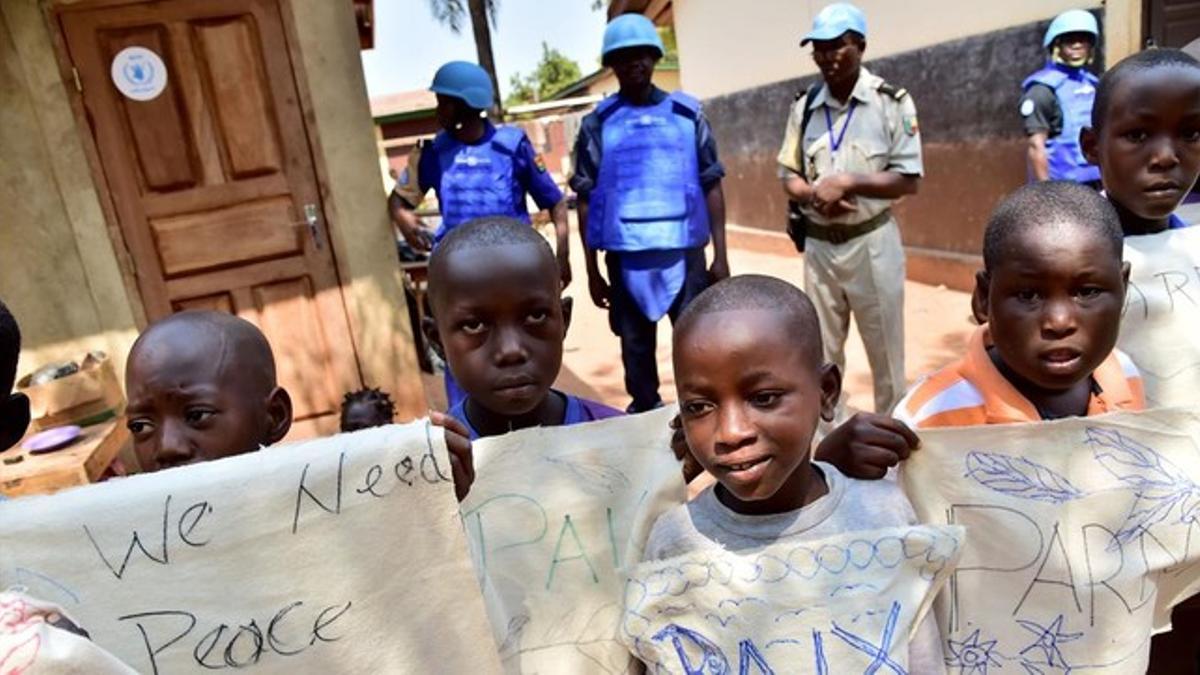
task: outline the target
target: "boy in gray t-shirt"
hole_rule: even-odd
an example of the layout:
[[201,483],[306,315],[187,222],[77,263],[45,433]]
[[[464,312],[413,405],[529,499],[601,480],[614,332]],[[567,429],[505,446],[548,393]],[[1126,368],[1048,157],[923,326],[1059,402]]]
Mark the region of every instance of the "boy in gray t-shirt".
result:
[[[838,534],[916,524],[916,516],[902,491],[891,481],[864,481],[848,478],[831,465],[810,460],[813,439],[820,417],[830,421],[842,387],[838,367],[824,362],[817,316],[808,296],[787,282],[767,276],[743,275],[720,282],[702,293],[684,312],[675,326],[673,359],[682,426],[692,455],[719,482],[692,501],[663,514],[653,526],[643,557],[647,560],[668,559],[712,547],[735,551],[783,541],[817,540]],[[909,670],[913,673],[945,673],[936,623],[927,615],[909,649]]]

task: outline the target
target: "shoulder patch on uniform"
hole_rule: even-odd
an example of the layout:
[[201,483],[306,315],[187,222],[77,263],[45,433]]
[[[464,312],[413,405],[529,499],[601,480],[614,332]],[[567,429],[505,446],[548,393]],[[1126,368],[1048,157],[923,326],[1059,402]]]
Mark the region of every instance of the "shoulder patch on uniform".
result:
[[903,127],[906,134],[910,136],[915,136],[919,131],[919,125],[917,115],[912,115],[910,116],[905,116],[902,121]]
[[1024,118],[1032,115],[1035,110],[1035,102],[1031,99],[1027,98],[1022,101],[1020,108],[1020,113]]
[[541,152],[534,155],[534,165],[538,172],[545,173],[547,170],[544,158]]
[[893,85],[885,81],[881,81],[877,86],[877,90],[899,102],[908,95],[907,89]]

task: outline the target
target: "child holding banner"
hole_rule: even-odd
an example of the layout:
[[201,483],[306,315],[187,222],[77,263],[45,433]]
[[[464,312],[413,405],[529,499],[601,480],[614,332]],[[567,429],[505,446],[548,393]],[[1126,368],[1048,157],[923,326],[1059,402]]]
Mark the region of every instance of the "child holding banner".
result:
[[1174,212],[1200,177],[1200,64],[1190,55],[1176,49],[1152,49],[1131,56],[1118,63],[1100,79],[1092,115],[1092,126],[1081,133],[1082,148],[1089,161],[1099,166],[1106,194],[1117,210],[1125,235],[1144,235],[1188,226]]
[[[1200,352],[1194,345],[1196,314],[1183,309],[1189,281],[1200,281],[1188,273],[1197,269],[1196,233],[1182,229],[1191,225],[1174,213],[1200,177],[1200,64],[1190,54],[1174,49],[1153,49],[1130,56],[1111,68],[1099,82],[1091,129],[1083,130],[1081,144],[1089,160],[1100,167],[1106,194],[1119,213],[1126,238],[1126,257],[1135,261],[1129,301],[1122,324],[1120,342],[1143,372],[1149,406],[1191,405],[1196,392],[1197,370],[1192,366],[1200,361]],[[1184,660],[1197,661],[1197,648],[1191,640],[1200,625],[1200,604],[1195,597],[1173,612],[1174,631],[1154,637],[1149,670],[1153,673]]]
[[[274,355],[263,333],[251,323],[229,314],[207,311],[189,311],[172,315],[151,325],[139,337],[130,352],[125,376],[129,402],[125,416],[142,469],[152,471],[247,453],[282,440],[292,425],[292,408],[289,393],[277,384]],[[431,422],[443,426],[457,495],[461,502],[474,478],[470,445],[463,426],[439,413],[431,413]]]
[[[1115,65],[1100,80],[1092,113],[1092,127],[1082,130],[1081,143],[1088,160],[1100,168],[1106,195],[1117,211],[1125,236],[1145,235],[1188,227],[1174,212],[1200,178],[1200,62],[1178,49],[1152,49],[1132,55]],[[852,476],[874,479],[905,458],[918,444],[901,421],[876,417],[853,419],[829,435],[819,453]],[[1188,359],[1175,354],[1144,354],[1133,352],[1136,317],[1151,318],[1151,302],[1164,314],[1176,289],[1169,288],[1153,298],[1145,294],[1159,290],[1163,283],[1151,277],[1166,270],[1185,269],[1189,266],[1165,263],[1163,269],[1136,269],[1136,276],[1149,275],[1134,294],[1122,328],[1121,344],[1128,344],[1134,362],[1173,361],[1177,366]],[[1173,351],[1182,347],[1171,339],[1160,343]],[[1138,255],[1139,240],[1132,240],[1133,254]],[[1161,325],[1154,329],[1160,335],[1164,334]]]
[[431,256],[429,267],[429,294],[433,317],[425,320],[424,329],[429,340],[446,361],[457,382],[466,393],[466,398],[448,412],[449,417],[464,424],[464,433],[472,439],[497,435],[528,427],[568,425],[612,417],[622,413],[608,406],[561,392],[551,387],[561,370],[563,343],[570,322],[571,300],[562,298],[557,263],[549,245],[537,232],[514,218],[497,217],[474,220],[450,231]]
[[1037,421],[1099,414],[1116,410],[1142,410],[1145,404],[1141,378],[1131,359],[1115,348],[1130,268],[1122,259],[1122,235],[1116,211],[1101,197],[1088,188],[1070,182],[1046,182],[1026,185],[1001,202],[989,221],[984,238],[984,269],[977,273],[971,308],[981,326],[973,335],[963,358],[922,380],[909,391],[894,414],[912,429]]
[[[809,460],[819,419],[831,420],[842,387],[839,368],[823,361],[817,314],[806,294],[783,280],[757,275],[740,275],[708,288],[685,310],[676,325],[673,354],[681,423],[693,456],[719,483],[660,517],[651,531],[643,560],[654,561],[714,550],[741,551],[783,542],[787,544],[821,543],[823,539],[853,532],[915,525],[913,509],[893,481],[861,481],[846,477],[833,465]],[[944,672],[936,625],[927,616],[908,648],[908,673]],[[887,591],[899,598],[911,592],[902,586]],[[766,635],[747,637],[758,642],[757,650],[769,643]],[[705,641],[689,631],[685,642],[695,645]],[[682,605],[691,599],[686,590],[672,602]],[[741,654],[744,673],[748,656]],[[754,660],[767,658],[755,651]]]

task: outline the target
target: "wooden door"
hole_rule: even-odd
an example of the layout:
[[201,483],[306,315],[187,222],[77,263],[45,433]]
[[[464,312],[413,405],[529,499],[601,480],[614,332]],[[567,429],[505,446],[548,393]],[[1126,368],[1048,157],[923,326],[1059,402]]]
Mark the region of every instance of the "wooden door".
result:
[[[58,14],[70,59],[77,70],[84,108],[124,241],[132,259],[140,291],[150,320],[186,309],[205,308],[235,313],[259,326],[269,338],[277,358],[280,382],[292,394],[297,422],[293,437],[334,431],[342,393],[361,386],[361,377],[328,239],[303,116],[277,0],[160,0],[63,9]],[[167,85],[157,97],[144,101],[128,98],[116,88],[111,72],[114,56],[131,45],[148,48],[164,61]]]
[[1161,47],[1181,48],[1200,37],[1200,0],[1143,0],[1143,30],[1146,44]]

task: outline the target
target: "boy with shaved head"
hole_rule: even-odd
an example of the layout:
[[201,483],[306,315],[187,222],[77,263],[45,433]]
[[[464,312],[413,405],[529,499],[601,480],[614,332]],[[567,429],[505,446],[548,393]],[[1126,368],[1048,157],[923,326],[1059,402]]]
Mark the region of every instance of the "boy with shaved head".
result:
[[[292,425],[292,404],[288,392],[277,384],[274,355],[264,334],[251,323],[229,314],[207,311],[188,311],[166,317],[147,328],[133,345],[126,368],[126,384],[129,400],[126,417],[143,470],[152,471],[247,453],[283,440]],[[431,413],[431,422],[444,427],[457,496],[464,499],[474,475],[467,432],[461,425],[439,413]]]
[[1141,377],[1130,358],[1115,349],[1130,267],[1122,258],[1122,226],[1113,207],[1093,191],[1074,182],[1056,181],[1027,185],[1006,198],[993,213],[986,230],[983,250],[984,268],[978,273],[971,307],[980,325],[962,358],[918,383],[898,406],[894,415],[914,429],[1037,421],[1098,414],[1118,410],[1142,410],[1145,406]]
[[1082,148],[1089,160],[1099,166],[1106,195],[1119,214],[1123,231],[1128,236],[1151,234],[1190,225],[1174,213],[1192,190],[1200,176],[1200,64],[1191,55],[1175,49],[1151,49],[1123,59],[1100,79],[1092,115],[1092,125],[1081,133]]
[[[650,561],[671,558],[714,547],[736,552],[778,542],[814,541],[843,533],[917,524],[915,513],[900,489],[892,481],[863,481],[847,477],[831,464],[811,460],[814,436],[820,419],[832,420],[842,386],[838,367],[824,360],[817,312],[804,292],[779,278],[743,274],[718,283],[704,292],[684,311],[675,328],[673,357],[682,428],[692,455],[718,482],[691,501],[660,516],[650,534],[644,558]],[[944,673],[937,625],[927,615],[910,645],[909,666],[912,673]]]
[[285,437],[292,423],[292,403],[288,392],[277,385],[274,355],[265,337],[252,323],[228,314],[206,311],[191,311],[172,315],[150,326],[136,341],[129,356],[126,375],[128,395],[127,424],[132,434],[138,458],[144,470],[150,471],[240,454],[276,443]]
[[561,392],[552,387],[562,365],[563,344],[571,315],[570,298],[562,298],[554,255],[544,238],[513,218],[498,217],[473,220],[450,232],[430,258],[429,294],[433,317],[427,318],[424,328],[431,343],[438,349],[467,396],[447,413],[464,424],[470,438],[492,436],[527,427],[569,425],[617,416],[620,412],[605,405]]

